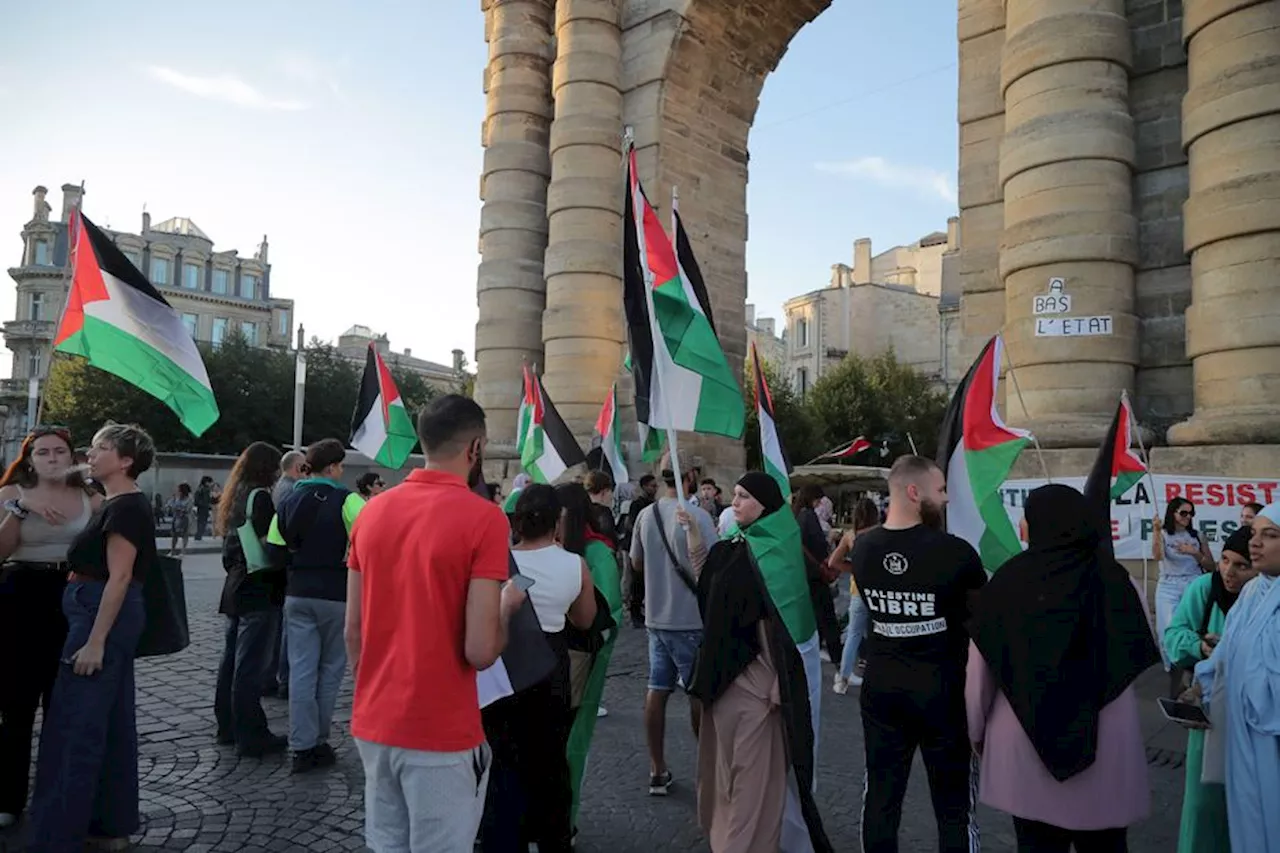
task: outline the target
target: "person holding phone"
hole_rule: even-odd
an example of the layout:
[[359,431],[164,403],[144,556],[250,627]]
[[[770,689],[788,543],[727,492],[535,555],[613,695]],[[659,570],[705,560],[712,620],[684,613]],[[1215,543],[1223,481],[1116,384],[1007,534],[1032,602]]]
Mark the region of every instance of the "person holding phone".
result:
[[[1258,573],[1251,563],[1249,553],[1250,529],[1242,527],[1233,532],[1224,544],[1216,572],[1198,577],[1189,585],[1163,637],[1165,652],[1173,665],[1189,668],[1211,656],[1221,636],[1228,614],[1235,604],[1244,585]],[[1186,777],[1179,840],[1178,853],[1231,853],[1227,821],[1225,789],[1222,784],[1204,784],[1201,780],[1205,732],[1194,728],[1189,731],[1185,768]]]

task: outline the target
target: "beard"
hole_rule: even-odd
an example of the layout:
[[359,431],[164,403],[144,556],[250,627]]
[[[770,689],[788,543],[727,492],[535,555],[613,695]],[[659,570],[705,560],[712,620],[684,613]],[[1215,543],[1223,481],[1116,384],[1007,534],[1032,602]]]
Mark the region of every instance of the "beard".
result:
[[920,503],[920,515],[922,524],[931,528],[939,530],[943,529],[944,523],[943,509],[942,505],[929,499],[922,499]]

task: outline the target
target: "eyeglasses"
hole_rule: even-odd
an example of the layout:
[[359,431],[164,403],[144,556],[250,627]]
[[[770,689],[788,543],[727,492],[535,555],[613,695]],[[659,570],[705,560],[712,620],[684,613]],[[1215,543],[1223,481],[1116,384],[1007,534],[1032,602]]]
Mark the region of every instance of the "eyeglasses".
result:
[[1178,510],[1175,514],[1180,517],[1194,517],[1194,511],[1187,509],[1181,509],[1183,510]]

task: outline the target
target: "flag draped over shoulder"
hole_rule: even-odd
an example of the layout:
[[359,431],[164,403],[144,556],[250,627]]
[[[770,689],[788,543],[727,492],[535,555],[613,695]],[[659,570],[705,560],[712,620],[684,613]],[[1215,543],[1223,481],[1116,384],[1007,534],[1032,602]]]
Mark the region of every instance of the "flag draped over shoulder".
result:
[[979,554],[986,569],[993,572],[1011,557],[1021,552],[1021,544],[1002,502],[1000,489],[1018,456],[1031,439],[1029,431],[1006,427],[995,407],[1003,344],[997,335],[988,342],[953,395],[944,417],[939,439],[939,465],[946,475],[948,496],[947,531],[968,541]]
[[794,642],[799,645],[811,639],[818,627],[810,595],[799,526],[794,516],[787,507],[779,510],[761,517],[739,533],[746,542],[765,582],[769,594]]
[[741,390],[708,318],[691,285],[680,272],[680,262],[667,235],[640,187],[634,150],[629,153],[624,230],[624,306],[626,310],[636,388],[638,418],[651,428],[711,433],[740,439],[746,421]]
[[72,279],[67,304],[53,342],[54,350],[85,357],[92,366],[115,375],[162,401],[196,437],[202,434],[219,418],[219,411],[200,352],[180,316],[99,228],[77,210],[73,214],[70,225]]
[[1127,395],[1122,395],[1119,405],[1084,486],[1084,494],[1096,517],[1105,551],[1114,557],[1114,547],[1111,529],[1111,509],[1113,501],[1123,495],[1136,484],[1147,471],[1146,465],[1132,447],[1136,425]]
[[615,484],[628,482],[629,476],[622,454],[621,442],[617,422],[617,387],[616,382],[611,387],[609,395],[603,405],[594,429],[600,438],[600,445],[604,460],[608,463]]
[[535,482],[551,484],[569,468],[585,461],[585,455],[553,404],[537,376],[533,374],[532,381],[534,393],[532,413],[521,456],[522,465]]
[[784,497],[789,498],[791,493],[789,478],[791,467],[777,431],[772,399],[754,341],[751,346],[752,371],[754,376],[756,406],[761,446],[761,457],[764,470],[778,483]]
[[370,341],[359,394],[352,420],[350,445],[383,466],[397,470],[405,463],[417,442],[416,430],[392,376],[374,343]]

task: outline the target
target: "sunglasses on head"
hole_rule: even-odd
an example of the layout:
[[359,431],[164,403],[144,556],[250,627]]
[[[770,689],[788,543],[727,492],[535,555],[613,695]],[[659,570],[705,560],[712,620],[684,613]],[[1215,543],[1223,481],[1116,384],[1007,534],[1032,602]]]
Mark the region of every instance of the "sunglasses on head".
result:
[[71,444],[71,434],[69,428],[63,425],[49,424],[42,424],[35,427],[31,432],[30,437],[34,439],[50,435],[55,435],[63,439],[69,444]]

